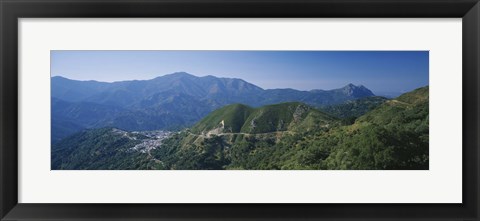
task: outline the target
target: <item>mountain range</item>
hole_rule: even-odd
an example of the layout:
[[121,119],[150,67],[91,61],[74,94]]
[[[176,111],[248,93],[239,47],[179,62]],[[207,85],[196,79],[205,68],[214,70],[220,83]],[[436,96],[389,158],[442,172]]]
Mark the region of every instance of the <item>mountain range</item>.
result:
[[[393,169],[414,170],[429,168],[429,90],[428,86],[404,94],[394,99],[373,98],[356,102],[347,102],[337,107],[336,111],[353,107],[365,112],[351,122],[347,122],[310,105],[300,102],[289,102],[253,107],[242,104],[227,105],[212,112],[191,127],[168,136],[153,136],[149,133],[129,132],[114,128],[105,128],[85,130],[63,139],[52,146],[52,169],[175,169],[179,170],[206,169],[240,169],[261,170],[284,169],[370,170],[374,169],[383,170]],[[150,145],[149,151],[139,151],[139,147]],[[365,103],[368,108],[360,107]]]
[[[352,122],[345,123],[340,119],[331,116],[305,104],[295,102],[272,105],[251,109],[242,106],[243,111],[231,111],[239,109],[239,105],[230,105],[213,112],[188,130],[163,141],[164,145],[151,151],[151,156],[162,163],[161,169],[233,169],[266,170],[278,169],[299,170],[309,169],[320,170],[416,170],[429,168],[429,90],[428,86],[404,94],[394,99],[388,100],[370,110]],[[252,125],[264,125],[261,129],[252,128]],[[237,130],[233,129],[238,122]]]
[[375,96],[367,87],[349,84],[342,88],[331,90],[317,90],[303,91],[292,89],[264,89],[240,79],[230,78],[220,78],[212,76],[199,77],[183,72],[179,72],[147,80],[141,80],[123,81],[110,83],[93,81],[79,81],[57,76],[51,78],[52,134],[52,144],[69,135],[87,128],[113,127],[129,131],[136,131],[166,129],[172,130],[184,128],[194,124],[211,112],[226,105],[239,103],[254,107],[285,102],[300,102],[316,108],[339,104],[356,99]]

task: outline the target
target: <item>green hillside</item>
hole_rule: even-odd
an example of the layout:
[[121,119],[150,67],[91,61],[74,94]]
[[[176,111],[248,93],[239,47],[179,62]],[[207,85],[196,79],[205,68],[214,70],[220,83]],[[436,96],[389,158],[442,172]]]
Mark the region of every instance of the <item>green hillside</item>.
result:
[[269,105],[257,108],[252,108],[245,105],[239,104],[228,105],[213,112],[192,127],[191,131],[198,134],[240,133],[253,134],[267,133],[279,131],[285,131],[310,130],[319,127],[326,127],[336,120],[336,119],[309,106],[298,102],[289,102],[279,104]]
[[[363,170],[383,169],[428,169],[428,132],[428,87],[424,87],[403,95],[396,99],[387,101],[360,117],[352,124],[343,126],[327,115],[300,103],[288,103],[263,107],[246,111],[239,114],[242,119],[236,128],[243,122],[241,132],[254,132],[250,134],[220,134],[208,136],[199,136],[187,133],[180,133],[170,139],[160,148],[153,152],[154,156],[162,161],[167,169],[259,169],[263,170],[280,169]],[[215,129],[215,125],[227,116],[232,115],[224,114],[235,107],[225,107],[214,113],[215,118],[207,118],[199,123],[195,128]],[[266,135],[261,133],[273,130],[277,132]],[[253,119],[257,119],[256,127],[251,127]],[[320,125],[330,125],[325,128]],[[247,118],[246,112],[251,113]]]
[[388,99],[384,97],[378,96],[374,96],[372,97],[368,97],[362,98],[355,100],[350,100],[345,102],[345,103],[328,106],[321,108],[321,110],[339,118],[348,118],[353,119],[363,115],[369,111],[377,107],[387,101]]
[[[213,112],[186,132],[180,133],[166,140],[162,148],[152,151],[152,155],[161,160],[166,168],[173,169],[224,169],[247,168],[240,162],[251,160],[258,161],[257,156],[250,158],[254,152],[262,149],[262,147],[273,148],[280,142],[284,140],[298,140],[306,133],[317,131],[326,131],[340,124],[338,120],[307,105],[297,102],[284,103],[254,108],[239,104],[229,105]],[[259,169],[258,165],[251,164],[253,169]]]
[[390,100],[357,119],[354,124],[336,128],[326,133],[313,135],[298,143],[301,148],[288,164],[287,168],[335,169],[429,169],[429,111],[428,86],[402,95],[396,99]]
[[134,146],[141,143],[146,137],[140,134],[131,133],[112,128],[102,128],[84,131],[71,136],[53,145],[52,148],[51,160],[52,160],[51,166],[53,170],[57,169],[78,170],[99,170],[97,169],[105,170],[114,169],[118,170],[137,169],[155,169],[160,167],[148,154],[132,150]]
[[240,132],[243,125],[254,109],[248,106],[241,104],[233,104],[221,108],[214,111],[210,114],[201,120],[200,122],[193,126],[191,130],[196,133],[200,133],[212,130],[221,126],[223,120],[224,125],[224,132],[231,132],[236,133]]

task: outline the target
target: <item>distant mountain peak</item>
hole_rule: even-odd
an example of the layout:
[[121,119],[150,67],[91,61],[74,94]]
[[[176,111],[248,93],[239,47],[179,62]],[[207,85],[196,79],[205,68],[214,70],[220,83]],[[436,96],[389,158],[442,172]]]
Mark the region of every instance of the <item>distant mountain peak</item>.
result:
[[361,84],[357,85],[353,84],[354,83],[350,83],[345,86],[343,87],[346,88],[367,88],[365,86]]
[[352,89],[359,88],[366,88],[362,85],[356,85],[352,83],[350,83],[343,87],[344,88],[354,88]]
[[175,73],[168,74],[161,76],[159,76],[159,78],[164,77],[197,77],[197,76],[190,74],[186,72],[173,72]]
[[364,97],[375,96],[375,94],[363,85],[355,85],[351,83],[348,84],[342,88],[340,90],[346,95],[359,98],[360,97]]
[[57,75],[59,76],[52,76],[51,79],[54,80],[73,80],[62,76]]
[[193,76],[193,75],[183,71],[179,71],[181,72],[175,72],[170,75],[184,75]]
[[57,76],[53,76],[50,78],[58,78],[59,79],[63,78],[67,79],[65,77],[58,75]]

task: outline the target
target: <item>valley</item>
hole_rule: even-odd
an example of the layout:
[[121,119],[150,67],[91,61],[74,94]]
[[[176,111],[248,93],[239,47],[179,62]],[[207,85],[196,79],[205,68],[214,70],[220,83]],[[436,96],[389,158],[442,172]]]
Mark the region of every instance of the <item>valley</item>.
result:
[[349,101],[374,96],[373,92],[364,86],[349,84],[341,88],[330,90],[317,90],[303,91],[291,89],[264,89],[243,80],[234,78],[219,78],[212,76],[198,77],[182,72],[178,72],[149,80],[135,81],[124,81],[111,83],[92,81],[77,81],[57,76],[51,78],[52,86],[51,116],[52,120],[52,144],[68,136],[85,129],[107,127],[113,127],[129,131],[172,130],[179,130],[190,127],[216,109],[232,104],[242,104],[254,107],[290,102],[300,102],[316,108],[339,104]]
[[288,102],[254,107],[243,104],[232,104],[221,107],[208,114],[192,126],[177,130],[130,131],[112,127],[105,127],[88,129],[62,139],[52,146],[52,169],[101,169],[142,170],[147,169],[164,170],[317,170],[428,169],[429,155],[428,86],[404,94],[394,99],[373,97],[349,100],[342,103],[324,107],[316,107],[300,102]]

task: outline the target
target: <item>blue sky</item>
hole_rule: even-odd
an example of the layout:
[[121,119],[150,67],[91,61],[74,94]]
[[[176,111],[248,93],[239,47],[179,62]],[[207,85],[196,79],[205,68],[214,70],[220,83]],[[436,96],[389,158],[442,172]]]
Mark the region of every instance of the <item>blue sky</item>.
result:
[[240,78],[265,89],[280,88],[292,88],[302,90],[340,88],[349,83],[362,84],[377,94],[406,92],[427,85],[429,81],[429,51],[51,51],[51,75],[64,77],[77,80],[93,80],[109,82],[127,80],[145,80],[176,72],[185,72],[198,76],[212,75],[219,77],[225,77]]

